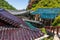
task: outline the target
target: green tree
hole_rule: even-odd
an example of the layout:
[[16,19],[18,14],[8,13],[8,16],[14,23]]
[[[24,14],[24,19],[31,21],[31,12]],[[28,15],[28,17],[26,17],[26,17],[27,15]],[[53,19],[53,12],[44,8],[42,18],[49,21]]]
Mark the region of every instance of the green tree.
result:
[[60,0],[38,0],[40,1],[34,4],[32,4],[32,8],[29,10],[35,10],[39,8],[60,8]]
[[16,8],[15,8],[6,1],[4,0],[0,0],[0,8],[2,8],[10,10],[16,10]]
[[51,24],[54,26],[60,26],[60,14],[59,16],[55,18],[54,22]]

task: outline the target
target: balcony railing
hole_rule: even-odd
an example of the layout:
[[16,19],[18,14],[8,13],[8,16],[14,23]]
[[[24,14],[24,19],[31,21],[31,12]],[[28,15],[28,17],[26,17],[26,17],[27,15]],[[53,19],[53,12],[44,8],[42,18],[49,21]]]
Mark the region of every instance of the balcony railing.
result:
[[45,29],[51,31],[49,32],[54,32],[52,33],[57,32],[58,35],[60,32],[60,26],[53,27],[47,26],[46,25]]

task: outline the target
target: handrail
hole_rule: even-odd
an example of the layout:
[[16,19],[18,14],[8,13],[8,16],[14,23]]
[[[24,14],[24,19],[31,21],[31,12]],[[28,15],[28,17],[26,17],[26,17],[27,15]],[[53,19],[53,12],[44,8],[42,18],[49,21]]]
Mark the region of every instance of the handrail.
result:
[[57,34],[58,34],[60,30],[59,31],[60,27],[60,26],[54,26],[56,27],[51,26],[50,28],[50,26],[46,26],[45,29],[47,29],[51,31],[52,32],[53,30],[53,34],[56,30]]

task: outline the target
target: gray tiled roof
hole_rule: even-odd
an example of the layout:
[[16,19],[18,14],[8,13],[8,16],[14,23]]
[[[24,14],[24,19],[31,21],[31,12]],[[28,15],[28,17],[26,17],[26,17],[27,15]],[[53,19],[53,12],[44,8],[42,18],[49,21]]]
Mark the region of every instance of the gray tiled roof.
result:
[[12,10],[6,10],[9,12],[14,15],[18,15],[19,13],[19,15],[24,14],[28,14],[29,12],[29,10],[16,10],[18,11]]

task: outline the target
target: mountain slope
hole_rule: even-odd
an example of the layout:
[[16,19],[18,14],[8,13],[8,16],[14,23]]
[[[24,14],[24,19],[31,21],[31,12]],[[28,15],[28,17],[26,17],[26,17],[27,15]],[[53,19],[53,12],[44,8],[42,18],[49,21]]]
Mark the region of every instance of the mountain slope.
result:
[[2,8],[10,10],[16,10],[16,8],[15,8],[6,1],[4,0],[0,0],[0,8]]
[[[36,10],[37,8],[60,8],[60,0],[38,0],[38,2],[34,3],[31,4],[31,8],[30,8],[31,10]],[[29,8],[28,8],[29,9]]]

